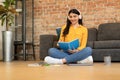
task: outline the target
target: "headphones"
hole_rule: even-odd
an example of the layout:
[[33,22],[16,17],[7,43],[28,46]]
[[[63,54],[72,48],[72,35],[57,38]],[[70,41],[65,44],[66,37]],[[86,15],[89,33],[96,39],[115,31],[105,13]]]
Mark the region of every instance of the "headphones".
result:
[[82,19],[82,17],[83,16],[79,15],[79,19]]
[[79,18],[79,19],[83,19],[82,18],[81,12],[77,9],[76,10],[80,13]]
[[[81,14],[77,16],[80,18],[78,19],[82,19],[82,17],[81,12],[77,9],[76,10]],[[68,17],[69,19],[69,16]]]

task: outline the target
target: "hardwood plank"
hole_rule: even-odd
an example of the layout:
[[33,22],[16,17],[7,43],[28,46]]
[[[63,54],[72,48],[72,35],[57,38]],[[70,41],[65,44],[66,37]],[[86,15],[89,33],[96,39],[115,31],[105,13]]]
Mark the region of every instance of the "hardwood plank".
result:
[[28,64],[41,62],[39,61],[18,61],[6,62],[2,62],[1,60],[0,65],[0,72],[1,80],[104,80],[102,79],[107,80],[120,80],[120,63],[113,63],[110,65],[109,66],[104,64],[105,63],[94,63],[94,65],[92,66],[75,66],[59,65],[61,66],[57,65],[43,66],[38,66],[34,67],[28,66]]

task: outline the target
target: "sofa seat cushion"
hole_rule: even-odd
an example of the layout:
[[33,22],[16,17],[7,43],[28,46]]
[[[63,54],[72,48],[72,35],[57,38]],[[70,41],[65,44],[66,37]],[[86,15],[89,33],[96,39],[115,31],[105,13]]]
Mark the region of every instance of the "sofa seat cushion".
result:
[[120,40],[109,40],[107,41],[94,41],[94,49],[120,49]]
[[93,48],[93,45],[94,41],[88,41],[86,46],[89,47]]

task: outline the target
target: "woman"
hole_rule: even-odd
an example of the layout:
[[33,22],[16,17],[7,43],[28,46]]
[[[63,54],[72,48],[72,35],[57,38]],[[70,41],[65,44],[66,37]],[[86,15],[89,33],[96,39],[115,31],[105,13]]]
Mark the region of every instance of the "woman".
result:
[[66,25],[65,25],[62,27],[60,37],[59,42],[67,42],[71,41],[75,39],[79,39],[80,45],[77,49],[65,51],[62,51],[56,48],[50,48],[48,52],[49,54],[49,56],[46,56],[44,60],[46,63],[51,64],[61,64],[74,62],[81,63],[93,63],[93,60],[91,55],[92,51],[93,50],[89,47],[86,47],[87,40],[88,34],[87,28],[84,27],[82,23],[82,17],[80,13],[77,9],[71,9],[68,14],[67,21]]

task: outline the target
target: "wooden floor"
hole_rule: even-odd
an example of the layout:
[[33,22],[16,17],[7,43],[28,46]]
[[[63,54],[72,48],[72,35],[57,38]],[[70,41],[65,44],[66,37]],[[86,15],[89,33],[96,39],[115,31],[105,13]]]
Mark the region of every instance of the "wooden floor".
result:
[[103,64],[105,63],[94,63],[94,65],[92,66],[74,66],[60,65],[62,66],[57,65],[41,66],[35,66],[37,67],[33,66],[28,66],[28,64],[37,63],[40,61],[18,61],[6,62],[2,62],[1,60],[0,65],[0,80],[120,80],[120,63],[113,63],[109,66]]

